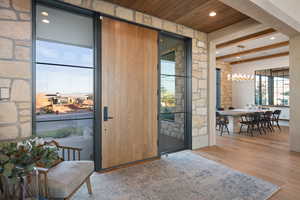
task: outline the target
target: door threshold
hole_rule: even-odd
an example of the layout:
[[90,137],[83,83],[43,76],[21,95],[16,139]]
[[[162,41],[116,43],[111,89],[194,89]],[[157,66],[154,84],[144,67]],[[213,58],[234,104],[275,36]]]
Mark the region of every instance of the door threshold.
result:
[[132,167],[133,166],[142,164],[153,161],[161,159],[160,158],[160,156],[155,156],[157,157],[148,158],[143,160],[139,160],[123,164],[107,168],[106,168],[101,169],[95,172],[99,173],[105,173],[117,170],[124,168]]
[[161,155],[159,156],[164,156],[169,157],[167,156],[173,153],[176,153],[181,151],[188,150],[187,148],[182,148],[184,149],[173,150],[175,151],[167,151],[158,153]]

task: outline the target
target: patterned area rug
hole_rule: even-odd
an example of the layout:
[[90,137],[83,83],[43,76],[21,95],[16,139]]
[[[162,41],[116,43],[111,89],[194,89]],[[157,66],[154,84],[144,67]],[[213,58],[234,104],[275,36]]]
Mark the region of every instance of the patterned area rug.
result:
[[244,174],[202,157],[190,151],[184,151],[172,154],[159,160],[114,171],[109,173],[99,174],[95,173],[92,177],[93,195],[89,196],[87,192],[86,186],[82,187],[74,196],[72,199],[79,200],[87,199],[108,200],[265,200],[271,197],[275,192],[279,190],[278,186],[255,177]]

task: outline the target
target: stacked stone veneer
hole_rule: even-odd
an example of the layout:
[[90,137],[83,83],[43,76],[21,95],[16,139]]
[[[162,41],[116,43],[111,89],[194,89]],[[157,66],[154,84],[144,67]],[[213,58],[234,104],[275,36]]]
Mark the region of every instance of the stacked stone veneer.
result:
[[0,99],[0,140],[8,140],[21,138],[31,136],[31,55],[31,0],[0,0],[0,88],[4,88],[10,92],[8,98]]
[[192,41],[192,113],[192,143],[193,149],[205,146],[208,146],[209,142],[208,135],[208,92],[207,83],[208,79],[207,52],[207,43],[201,40],[196,37]]
[[[11,96],[8,100],[1,102],[0,115],[0,139],[12,139],[20,137],[28,137],[31,133],[31,115],[30,111],[31,97],[31,57],[30,53],[31,35],[31,21],[30,16],[31,8],[30,4],[31,0],[0,0],[0,35],[1,39],[0,46],[0,75],[2,84],[9,87]],[[207,52],[207,34],[192,29],[185,26],[145,14],[113,4],[99,0],[60,0],[68,3],[88,9],[147,26],[171,32],[191,38],[193,42],[192,49],[192,57],[193,67],[192,71],[193,107],[192,113],[193,135],[193,149],[208,145],[207,118],[207,63],[208,59]]]
[[229,74],[232,74],[232,67],[229,63],[223,62],[217,62],[217,69],[218,67],[221,71],[221,107],[227,109],[232,106],[232,81],[228,80],[228,78],[227,78]]

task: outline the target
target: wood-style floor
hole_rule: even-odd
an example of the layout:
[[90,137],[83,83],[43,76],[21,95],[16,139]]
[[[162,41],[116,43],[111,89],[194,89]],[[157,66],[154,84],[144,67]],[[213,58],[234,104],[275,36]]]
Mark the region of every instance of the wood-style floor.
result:
[[217,145],[213,147],[208,147],[195,151],[204,157],[218,162],[247,174],[255,176],[278,185],[281,187],[280,191],[271,197],[270,200],[300,200],[300,153],[292,152],[289,151],[288,138],[288,127],[282,127],[280,134],[277,128],[275,133],[255,137],[235,135],[236,136],[217,136]]

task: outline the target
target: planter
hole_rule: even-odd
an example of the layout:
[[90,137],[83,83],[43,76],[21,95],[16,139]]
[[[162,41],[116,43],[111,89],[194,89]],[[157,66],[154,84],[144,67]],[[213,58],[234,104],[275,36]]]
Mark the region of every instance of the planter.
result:
[[39,191],[37,175],[36,171],[34,171],[31,175],[17,179],[15,182],[8,178],[3,176],[0,176],[0,185],[2,188],[0,187],[0,199],[11,200],[34,200],[39,199]]

